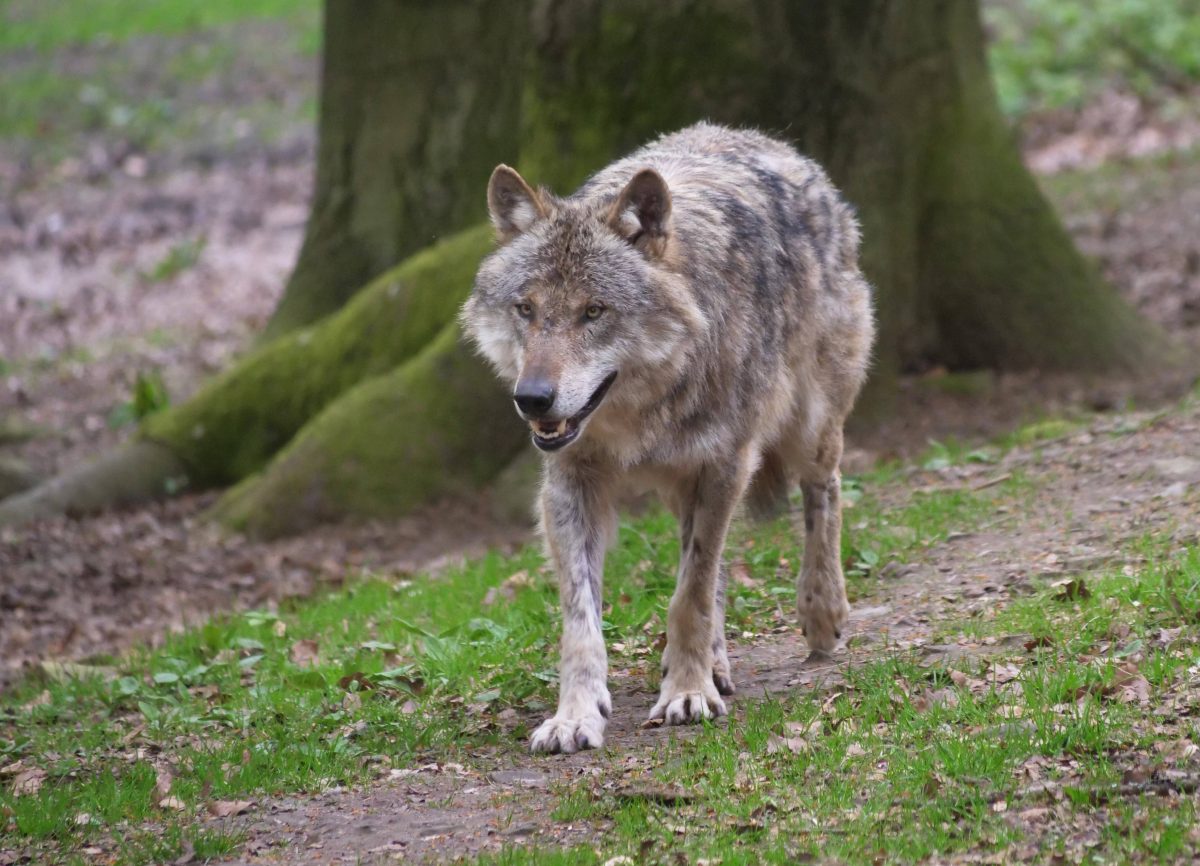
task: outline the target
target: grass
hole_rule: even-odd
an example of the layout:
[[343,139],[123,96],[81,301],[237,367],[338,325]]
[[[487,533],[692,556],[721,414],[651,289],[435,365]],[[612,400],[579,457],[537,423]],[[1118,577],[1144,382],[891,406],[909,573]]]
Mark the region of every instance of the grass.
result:
[[[314,79],[302,59],[314,56],[320,44],[320,4],[313,0],[220,0],[216,2],[113,0],[42,3],[13,0],[0,8],[0,65],[5,79],[5,99],[0,100],[0,140],[44,163],[79,155],[79,136],[99,137],[117,151],[228,148],[250,135],[271,143],[281,130],[314,120]],[[287,88],[288,97],[280,99],[279,88]]]
[[[407,766],[426,753],[468,761],[472,750],[488,745],[521,748],[528,729],[554,703],[558,597],[536,547],[507,558],[493,554],[433,579],[395,581],[366,574],[343,589],[275,613],[263,611],[222,618],[168,640],[163,648],[87,665],[53,667],[4,700],[0,724],[0,766],[45,771],[45,782],[35,794],[0,793],[0,845],[31,845],[51,861],[85,842],[111,841],[120,828],[155,828],[164,845],[178,844],[208,803],[367,782],[389,766]],[[879,568],[989,513],[1004,499],[1024,495],[1019,479],[983,493],[952,491],[916,495],[909,505],[885,510],[875,491],[902,472],[897,466],[846,482],[849,524],[845,549],[852,595],[865,593]],[[673,517],[656,510],[625,523],[607,562],[605,628],[615,665],[636,670],[653,682],[678,550]],[[731,556],[744,561],[749,579],[738,582],[728,613],[729,630],[747,637],[789,621],[799,551],[789,519],[760,526],[738,526],[731,539]],[[522,718],[514,731],[496,726],[497,712],[511,706]],[[167,760],[177,769],[167,791],[156,790],[157,773]],[[179,813],[158,805],[167,793],[184,805]],[[159,762],[137,755],[162,749]]]
[[[906,863],[946,857],[968,849],[1012,861],[1161,862],[1190,856],[1198,841],[1195,798],[1162,797],[1121,786],[1126,779],[1196,778],[1188,755],[1199,739],[1187,717],[1164,709],[1195,704],[1200,615],[1200,548],[1169,555],[1161,539],[1142,543],[1149,564],[1132,575],[1109,569],[1090,578],[1087,599],[1064,600],[1058,587],[1047,586],[985,620],[972,620],[963,628],[977,638],[1032,634],[1031,647],[943,667],[900,652],[850,669],[845,684],[826,691],[738,706],[727,728],[711,727],[688,741],[672,741],[648,775],[654,786],[673,786],[692,792],[694,800],[675,807],[616,795],[601,781],[564,788],[557,818],[603,828],[603,844],[562,851],[512,850],[484,862],[510,864],[601,863],[615,856],[650,862],[791,863],[797,862]],[[1141,677],[1151,698],[1143,703],[1120,689]]]
[[34,50],[42,53],[99,42],[109,43],[126,41],[141,36],[178,36],[211,29],[251,19],[294,19],[308,21],[314,16],[319,4],[314,0],[169,0],[57,0],[53,3],[44,3],[37,0],[9,0],[0,15],[0,50]]
[[1114,84],[1158,100],[1179,94],[1200,82],[1200,5],[1194,0],[997,0],[984,3],[985,18],[991,37],[989,59],[1001,104],[1011,115],[1079,105]]
[[[969,851],[1018,860],[1032,849],[1069,859],[1154,862],[1181,856],[1197,844],[1195,800],[1143,795],[1126,780],[1170,780],[1187,771],[1196,736],[1187,720],[1200,667],[1200,549],[1173,550],[1160,532],[1133,547],[1134,568],[1099,567],[1069,587],[1043,580],[1030,595],[942,626],[937,640],[981,648],[948,663],[900,647],[853,646],[843,685],[736,703],[729,723],[670,739],[645,762],[613,764],[556,790],[558,820],[593,829],[604,842],[557,850],[511,848],[487,863],[601,863],[621,855],[647,862],[783,863],[825,858],[848,863],[911,862]],[[31,770],[45,775],[38,791],[17,795],[14,782],[0,788],[0,848],[22,849],[39,862],[69,862],[86,845],[130,863],[170,861],[188,846],[211,857],[237,848],[240,837],[203,819],[214,803],[365,784],[392,768],[522,752],[529,731],[554,704],[558,598],[537,548],[509,556],[489,555],[434,577],[354,576],[343,588],[284,608],[223,617],[123,659],[50,666],[0,703],[0,766],[9,778]],[[876,593],[891,561],[908,562],[953,532],[975,530],[1024,506],[1037,490],[1019,473],[985,488],[952,485],[956,467],[1069,435],[1075,426],[1041,420],[984,449],[937,442],[913,464],[889,464],[844,483],[847,529],[843,553],[854,598]],[[655,510],[625,521],[607,562],[604,625],[613,666],[656,686],[657,654],[678,551],[673,518]],[[743,641],[789,625],[799,551],[789,520],[737,526],[728,553],[746,566],[732,592],[727,627]],[[670,806],[635,793],[648,785],[684,788],[694,799]]]

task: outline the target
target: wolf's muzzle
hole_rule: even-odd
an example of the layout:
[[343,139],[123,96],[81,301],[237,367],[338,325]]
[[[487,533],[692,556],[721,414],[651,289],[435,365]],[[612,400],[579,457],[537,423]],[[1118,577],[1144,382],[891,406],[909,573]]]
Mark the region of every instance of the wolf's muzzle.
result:
[[583,423],[594,410],[600,405],[617,376],[617,371],[612,371],[597,388],[582,409],[572,417],[555,421],[531,420],[532,441],[540,450],[548,452],[559,450],[565,447],[577,439],[581,432]]

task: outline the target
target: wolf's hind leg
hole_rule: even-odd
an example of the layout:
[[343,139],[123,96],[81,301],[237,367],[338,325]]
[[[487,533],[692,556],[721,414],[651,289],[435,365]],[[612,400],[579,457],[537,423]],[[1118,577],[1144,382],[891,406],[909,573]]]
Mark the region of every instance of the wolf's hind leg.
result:
[[615,513],[605,491],[561,466],[548,468],[542,495],[543,523],[548,550],[557,572],[563,616],[563,631],[559,669],[560,688],[557,713],[536,729],[529,742],[533,752],[568,753],[602,746],[606,722],[611,713],[611,700],[607,685],[607,656],[601,626],[601,583],[605,547],[615,527]]
[[804,505],[805,545],[803,562],[797,586],[797,608],[799,619],[810,648],[810,660],[828,659],[842,636],[849,614],[840,554],[841,531],[840,480],[838,468],[842,451],[842,431],[840,425],[829,427],[820,439],[813,455],[801,466],[801,487]]

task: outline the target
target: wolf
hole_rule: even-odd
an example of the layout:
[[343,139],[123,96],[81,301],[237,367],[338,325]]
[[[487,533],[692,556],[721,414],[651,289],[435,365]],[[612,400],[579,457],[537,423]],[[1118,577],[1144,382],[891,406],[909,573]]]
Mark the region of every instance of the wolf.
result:
[[825,657],[836,648],[849,614],[840,557],[839,465],[845,420],[867,375],[874,330],[871,290],[858,265],[860,234],[855,215],[820,167],[787,144],[759,132],[702,123],[662,137],[598,172],[567,198],[530,185],[511,167],[497,166],[487,186],[487,204],[499,245],[481,264],[460,318],[464,331],[511,389],[517,412],[544,458],[540,506],[541,528],[558,581],[563,613],[558,710],[531,734],[532,752],[566,753],[602,746],[611,707],[602,625],[602,561],[616,531],[618,501],[629,491],[655,491],[678,518],[681,552],[676,587],[668,608],[661,691],[649,717],[672,726],[723,715],[734,688],[724,634],[725,571],[722,554],[730,522],[744,499],[753,511],[770,510],[796,481],[802,490],[805,544],[797,585],[797,613],[813,657]]

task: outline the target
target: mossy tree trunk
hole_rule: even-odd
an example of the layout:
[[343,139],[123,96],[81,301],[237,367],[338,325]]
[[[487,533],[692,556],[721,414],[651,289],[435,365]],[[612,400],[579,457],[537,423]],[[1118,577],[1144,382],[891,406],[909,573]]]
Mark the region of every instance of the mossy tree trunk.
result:
[[[881,330],[875,377],[877,398],[897,372],[926,366],[1095,369],[1132,365],[1155,353],[1156,334],[1133,316],[1079,255],[1019,159],[993,94],[975,0],[841,0],[831,4],[780,0],[545,0],[534,5],[330,0],[318,186],[307,242],[270,333],[285,332],[325,311],[341,311],[259,348],[185,404],[145,424],[142,440],[173,455],[194,487],[237,484],[215,511],[229,525],[264,534],[293,532],[320,520],[394,515],[439,495],[459,495],[486,483],[519,452],[524,433],[499,385],[459,342],[453,315],[489,242],[486,228],[470,229],[369,280],[442,232],[467,227],[481,212],[486,175],[496,161],[516,161],[526,176],[565,193],[591,171],[647,139],[702,118],[772,130],[824,163],[863,220],[865,270],[876,287]],[[0,506],[0,523],[18,518],[37,490]]]
[[318,152],[314,200],[301,253],[265,336],[269,339],[332,313],[374,277],[448,233],[485,217],[481,190],[498,158],[515,159],[518,145],[522,65],[527,55],[525,0],[498,3],[487,0],[326,0]]

